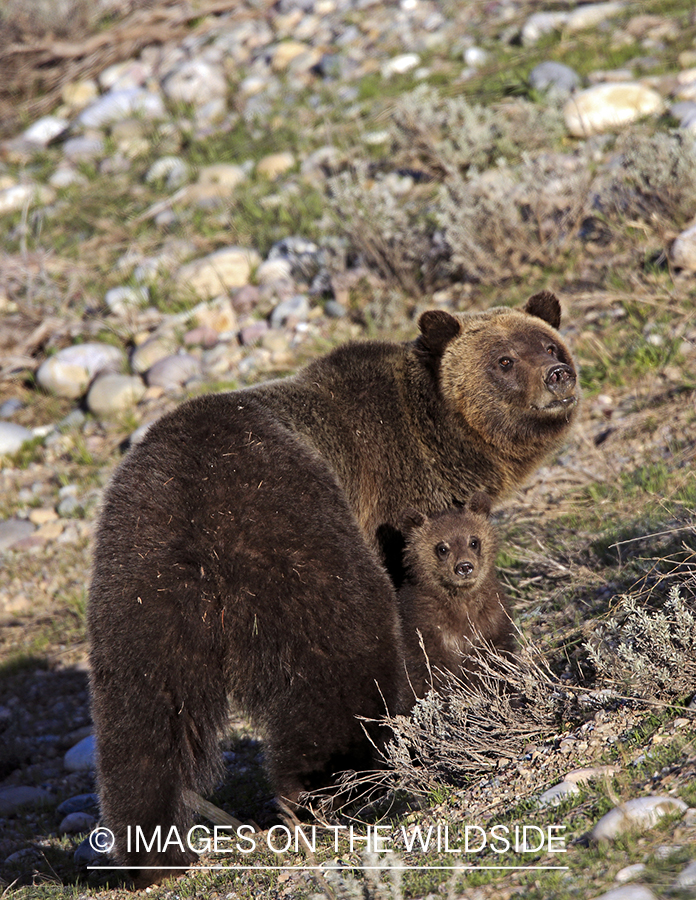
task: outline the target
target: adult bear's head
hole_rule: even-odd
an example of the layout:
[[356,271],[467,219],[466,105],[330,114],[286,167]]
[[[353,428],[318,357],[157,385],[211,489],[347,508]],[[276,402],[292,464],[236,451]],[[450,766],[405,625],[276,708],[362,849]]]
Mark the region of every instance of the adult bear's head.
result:
[[558,332],[561,316],[559,300],[552,293],[545,291],[532,296],[522,309],[497,307],[481,313],[453,315],[443,311],[430,311],[423,314],[419,322],[421,333],[416,344],[420,354],[437,362],[436,371],[441,399],[466,420],[467,424],[488,443],[502,449],[510,456],[526,456],[532,446],[550,443],[549,450],[555,445],[554,435],[560,439],[567,430],[577,409],[579,397],[576,368],[569,350]]

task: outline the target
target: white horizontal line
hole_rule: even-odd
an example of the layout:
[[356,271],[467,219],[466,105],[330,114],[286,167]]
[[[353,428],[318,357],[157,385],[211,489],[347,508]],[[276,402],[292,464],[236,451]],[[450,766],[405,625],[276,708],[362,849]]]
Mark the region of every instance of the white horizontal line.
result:
[[368,870],[386,871],[391,870],[439,870],[456,871],[499,870],[552,871],[567,871],[569,866],[490,866],[484,865],[476,866],[472,865],[450,866],[362,866],[356,865],[334,866],[262,866],[215,865],[211,866],[193,866],[189,867],[175,866],[87,866],[87,870],[168,870],[187,871],[192,874],[197,871],[208,870],[251,871],[259,870],[315,871]]

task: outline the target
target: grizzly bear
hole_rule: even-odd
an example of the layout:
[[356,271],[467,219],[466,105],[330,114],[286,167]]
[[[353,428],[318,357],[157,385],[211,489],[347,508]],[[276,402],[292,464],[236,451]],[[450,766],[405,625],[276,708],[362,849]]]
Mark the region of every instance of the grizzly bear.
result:
[[491,650],[511,655],[515,647],[514,630],[508,600],[496,576],[495,563],[498,546],[495,530],[489,520],[491,501],[486,493],[475,492],[464,507],[444,511],[429,517],[410,509],[403,512],[402,523],[406,536],[405,560],[407,577],[398,594],[401,614],[405,660],[410,685],[416,697],[423,697],[430,687],[435,687],[441,672],[449,672],[461,678],[463,670],[476,672],[477,658]]
[[[290,805],[342,769],[370,764],[372,744],[357,717],[374,718],[408,708],[397,597],[384,567],[400,556],[398,514],[408,506],[428,513],[464,503],[476,489],[496,498],[507,495],[564,440],[578,400],[574,363],[559,333],[560,305],[550,292],[533,295],[522,310],[499,308],[476,314],[422,313],[419,336],[409,343],[367,342],[342,346],[288,378],[237,391],[193,398],[159,420],[125,457],[106,492],[97,533],[88,612],[92,705],[97,741],[97,770],[103,823],[114,832],[116,859],[137,871],[136,884],[145,885],[191,863],[194,854],[170,841],[162,852],[127,845],[128,827],[169,834],[174,825],[183,839],[192,817],[183,800],[186,791],[207,792],[217,776],[217,742],[232,700],[264,731],[266,763],[276,795]],[[380,732],[369,734],[379,746]]]

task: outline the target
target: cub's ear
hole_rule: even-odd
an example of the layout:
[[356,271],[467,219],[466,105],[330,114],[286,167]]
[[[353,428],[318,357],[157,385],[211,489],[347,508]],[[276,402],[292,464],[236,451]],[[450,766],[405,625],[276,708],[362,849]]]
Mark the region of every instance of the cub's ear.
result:
[[491,499],[488,494],[479,491],[472,494],[468,501],[467,506],[471,512],[484,515],[488,517],[491,511]]
[[561,318],[561,311],[560,304],[556,296],[552,292],[544,290],[531,296],[524,308],[526,312],[547,322],[552,327],[556,329],[560,326]]
[[434,355],[441,355],[447,343],[461,333],[461,325],[458,319],[445,311],[439,310],[431,310],[423,313],[419,320],[420,335],[418,342],[421,349],[426,350]]
[[399,520],[399,525],[401,530],[404,534],[408,534],[415,529],[423,526],[427,520],[425,515],[412,508],[407,508],[400,513]]

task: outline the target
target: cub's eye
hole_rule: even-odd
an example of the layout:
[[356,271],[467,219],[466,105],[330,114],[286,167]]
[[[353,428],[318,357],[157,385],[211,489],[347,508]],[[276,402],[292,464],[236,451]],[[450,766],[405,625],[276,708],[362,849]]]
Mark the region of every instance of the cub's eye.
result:
[[449,547],[444,543],[439,543],[436,547],[436,552],[439,557],[445,559],[449,554]]
[[499,361],[499,365],[504,371],[510,370],[513,366],[513,360],[507,357],[502,357]]
[[474,537],[470,539],[469,546],[472,550],[477,551],[480,547],[480,543],[479,539]]

